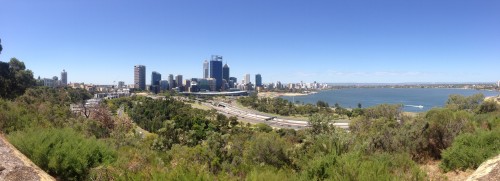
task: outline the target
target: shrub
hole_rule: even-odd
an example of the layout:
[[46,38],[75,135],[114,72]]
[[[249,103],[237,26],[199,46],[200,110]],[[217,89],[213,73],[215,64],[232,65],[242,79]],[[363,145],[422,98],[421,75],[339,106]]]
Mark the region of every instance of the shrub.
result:
[[500,130],[495,130],[493,131],[480,131],[473,134],[469,133],[464,134],[457,137],[451,146],[442,153],[442,162],[440,166],[445,172],[458,169],[464,170],[470,168],[475,169],[483,162],[489,158],[496,155],[500,153]]
[[10,142],[14,145],[24,154],[32,160],[36,164],[50,174],[55,176],[63,180],[84,180],[88,174],[90,169],[104,163],[108,163],[115,160],[115,153],[104,143],[93,138],[87,138],[71,129],[45,129],[29,130],[25,132],[15,132],[9,136]]
[[429,125],[426,131],[429,141],[429,148],[431,153],[434,158],[441,158],[441,151],[451,146],[452,143],[457,136],[465,132],[471,132],[473,129],[473,125],[471,121],[472,117],[468,112],[464,111],[455,111],[445,108],[439,109],[433,109],[428,112],[425,117],[428,121]]
[[256,133],[255,137],[248,142],[248,146],[246,149],[245,157],[249,163],[253,163],[257,165],[269,165],[278,168],[285,166],[290,162],[285,152],[286,150],[286,144],[283,139],[279,137],[280,136],[273,132],[271,133]]
[[359,153],[350,153],[340,157],[334,165],[334,166],[327,169],[329,178],[333,180],[424,180],[426,176],[419,168],[417,164],[411,160],[407,154],[399,154],[379,153],[367,156]]

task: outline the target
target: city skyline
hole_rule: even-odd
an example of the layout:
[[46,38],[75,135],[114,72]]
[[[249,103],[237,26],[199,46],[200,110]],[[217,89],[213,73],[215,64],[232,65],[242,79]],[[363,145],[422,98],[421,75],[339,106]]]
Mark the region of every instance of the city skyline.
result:
[[[260,73],[265,76],[264,82],[293,82],[354,83],[453,82],[497,82],[500,77],[500,72],[494,67],[500,59],[500,36],[498,32],[500,28],[500,1],[434,1],[402,2],[394,0],[376,1],[355,1],[341,2],[319,1],[312,2],[302,1],[273,2],[265,1],[237,2],[223,0],[210,2],[199,1],[133,3],[112,0],[104,2],[98,1],[83,1],[68,3],[64,1],[3,1],[0,10],[0,28],[3,48],[0,60],[5,62],[14,56],[25,63],[34,73],[35,77],[52,77],[64,69],[70,74],[68,82],[80,82],[100,84],[114,84],[122,80],[127,84],[133,84],[134,78],[129,68],[139,64],[148,67],[146,75],[156,71],[165,76],[170,74],[201,78],[200,65],[213,54],[224,55],[224,60],[231,68],[231,76],[240,78],[249,73],[253,75]],[[151,82],[150,75],[144,82]]]

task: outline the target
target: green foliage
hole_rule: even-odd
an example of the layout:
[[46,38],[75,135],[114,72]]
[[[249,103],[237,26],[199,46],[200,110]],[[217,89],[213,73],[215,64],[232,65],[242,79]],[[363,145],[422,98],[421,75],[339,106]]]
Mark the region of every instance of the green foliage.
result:
[[332,121],[332,117],[328,115],[322,114],[315,114],[310,117],[308,123],[311,128],[310,130],[312,133],[313,134],[318,134],[322,133],[327,132],[333,127],[331,125]]
[[291,181],[296,180],[300,180],[297,176],[297,175],[293,170],[287,169],[277,169],[272,167],[268,167],[264,166],[265,167],[257,167],[255,168],[246,176],[245,180],[248,181],[260,181],[281,180],[286,180]]
[[470,96],[466,97],[461,95],[453,94],[455,95],[450,95],[446,103],[446,107],[453,110],[460,110],[473,111],[477,109],[484,100],[484,95],[480,93],[481,94],[477,94]]
[[87,138],[80,134],[70,129],[37,129],[24,132],[16,132],[9,135],[9,141],[24,154],[28,157],[35,163],[50,174],[59,176],[62,180],[84,180],[87,176],[90,169],[99,165],[115,161],[115,152],[111,149],[103,142],[99,141],[94,138]]
[[378,119],[379,118],[385,118],[393,120],[397,120],[399,118],[402,111],[402,105],[400,104],[392,104],[394,105],[386,104],[382,104],[372,107],[368,108],[363,111],[363,115],[368,118]]
[[428,138],[430,143],[429,148],[433,157],[436,158],[441,158],[441,151],[449,147],[452,143],[455,137],[464,132],[470,132],[473,130],[473,126],[471,120],[472,115],[465,111],[453,111],[449,109],[444,108],[440,109],[435,109],[431,110],[427,113],[425,117],[428,121],[429,126],[426,130],[426,134]]
[[398,153],[394,154],[383,153],[379,153],[371,155],[365,155],[353,152],[341,156],[329,155],[320,157],[316,157],[309,163],[307,168],[303,172],[303,180],[424,180],[426,176],[411,159],[407,155]]
[[14,132],[12,131],[20,130],[36,125],[36,122],[31,118],[36,117],[30,110],[23,106],[21,106],[17,103],[0,99],[0,131],[7,133]]
[[34,87],[26,90],[25,94],[15,99],[15,101],[6,101],[0,100],[0,106],[4,109],[0,109],[0,130],[2,130],[6,133],[21,130],[32,127],[64,127],[70,125],[68,120],[75,117],[69,110],[69,104],[74,101],[77,102],[90,96],[86,91],[81,89],[61,88],[56,89],[45,87]]
[[272,131],[273,129],[272,127],[266,124],[262,123],[258,123],[254,125],[255,129],[256,130],[260,132],[264,132],[268,133]]
[[258,165],[269,165],[274,167],[279,168],[283,167],[289,164],[289,160],[286,154],[286,144],[283,139],[279,137],[276,133],[257,133],[249,142],[244,154],[246,159],[251,163]]
[[35,85],[35,81],[33,77],[33,73],[31,70],[27,70],[24,63],[15,58],[12,58],[9,63],[4,62],[0,62],[0,98],[13,99],[23,94],[25,90]]
[[498,155],[500,152],[500,130],[495,130],[493,131],[480,131],[473,134],[469,133],[463,134],[457,137],[451,146],[442,153],[443,158],[440,167],[445,171],[449,171],[459,169],[463,170],[470,169],[476,169],[478,166],[489,158]]
[[317,100],[316,106],[322,108],[328,108],[329,106],[329,104],[323,101],[319,100],[318,102]]
[[322,101],[318,101],[317,106],[311,104],[301,105],[296,105],[289,101],[282,98],[259,98],[255,95],[250,96],[238,98],[238,102],[245,106],[263,112],[282,115],[284,116],[295,115],[311,115],[319,112],[326,113],[330,113],[333,111],[329,108],[328,103]]
[[500,110],[500,108],[499,104],[493,101],[487,101],[483,102],[479,107],[479,110],[477,112],[480,114],[488,113],[498,111],[496,110]]

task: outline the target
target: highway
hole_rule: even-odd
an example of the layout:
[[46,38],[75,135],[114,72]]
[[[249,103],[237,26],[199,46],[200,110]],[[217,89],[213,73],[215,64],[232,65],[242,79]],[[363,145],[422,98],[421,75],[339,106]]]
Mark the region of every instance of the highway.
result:
[[[293,120],[276,117],[272,117],[267,115],[263,115],[253,112],[246,111],[227,103],[219,102],[214,103],[203,103],[204,105],[215,109],[219,112],[227,116],[235,116],[239,119],[247,122],[255,124],[260,123],[268,124],[269,126],[277,128],[281,128],[296,129],[296,130],[305,128],[309,126],[307,121]],[[349,125],[348,123],[331,123],[336,126],[344,129],[348,129]]]

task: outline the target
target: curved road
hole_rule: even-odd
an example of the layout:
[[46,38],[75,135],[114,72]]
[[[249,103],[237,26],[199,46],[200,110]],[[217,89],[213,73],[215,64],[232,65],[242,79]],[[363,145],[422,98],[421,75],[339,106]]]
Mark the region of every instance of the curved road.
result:
[[[309,126],[307,121],[293,120],[276,117],[271,117],[266,115],[262,115],[254,112],[250,112],[231,105],[226,103],[221,102],[217,102],[212,104],[210,103],[202,103],[207,106],[215,109],[219,112],[227,116],[235,116],[244,121],[249,122],[254,124],[258,123],[262,123],[267,124],[272,127],[281,128],[296,129],[302,129]],[[348,123],[331,123],[334,125],[344,129],[348,129],[349,125]]]

